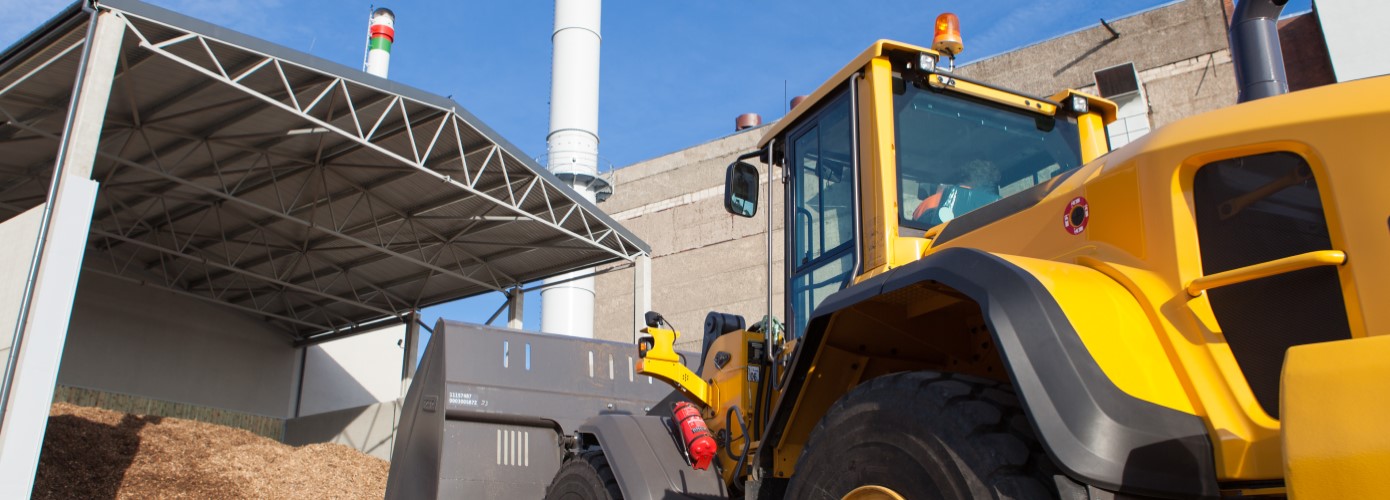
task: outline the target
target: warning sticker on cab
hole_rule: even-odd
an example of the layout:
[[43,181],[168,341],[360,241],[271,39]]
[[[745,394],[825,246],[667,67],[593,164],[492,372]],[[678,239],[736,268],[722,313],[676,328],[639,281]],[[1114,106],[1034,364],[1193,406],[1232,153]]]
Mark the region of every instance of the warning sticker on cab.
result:
[[1069,233],[1073,235],[1079,235],[1085,230],[1089,220],[1089,206],[1085,198],[1078,196],[1071,200],[1065,208],[1063,216],[1063,221],[1064,229]]

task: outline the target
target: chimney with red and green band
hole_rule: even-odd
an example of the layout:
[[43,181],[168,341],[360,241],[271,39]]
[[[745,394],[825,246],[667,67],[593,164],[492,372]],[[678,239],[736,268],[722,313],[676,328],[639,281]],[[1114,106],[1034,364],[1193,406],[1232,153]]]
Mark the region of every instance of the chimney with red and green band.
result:
[[370,20],[369,37],[365,66],[365,70],[370,74],[384,78],[388,75],[391,48],[394,41],[394,13],[386,8],[377,8],[371,14]]

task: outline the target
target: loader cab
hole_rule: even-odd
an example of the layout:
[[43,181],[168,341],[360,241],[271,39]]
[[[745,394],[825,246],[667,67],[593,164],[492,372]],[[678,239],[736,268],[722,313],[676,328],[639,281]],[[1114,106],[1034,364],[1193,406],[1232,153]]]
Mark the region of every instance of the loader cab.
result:
[[[775,210],[785,223],[785,305],[790,340],[803,335],[812,311],[834,291],[923,257],[948,224],[965,219],[961,225],[980,225],[1028,207],[1016,195],[1039,190],[1109,150],[1103,124],[1114,119],[1114,105],[1105,100],[1069,91],[1044,99],[970,81],[938,66],[942,56],[934,50],[880,40],[771,128],[761,141],[762,157],[775,165],[773,178],[785,182],[784,210]],[[728,168],[725,204],[731,214],[752,217],[759,198],[746,187],[757,184],[757,167],[739,161]]]

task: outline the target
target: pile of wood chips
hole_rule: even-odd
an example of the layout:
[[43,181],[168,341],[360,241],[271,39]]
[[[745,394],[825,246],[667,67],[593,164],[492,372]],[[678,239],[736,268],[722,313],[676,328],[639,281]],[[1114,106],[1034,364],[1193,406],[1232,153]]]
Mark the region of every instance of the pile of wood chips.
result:
[[336,499],[381,498],[384,494],[389,466],[386,462],[339,444],[318,444],[294,447],[239,429],[181,419],[127,414],[108,410],[57,403],[52,407],[33,493],[34,499],[111,498],[292,498]]

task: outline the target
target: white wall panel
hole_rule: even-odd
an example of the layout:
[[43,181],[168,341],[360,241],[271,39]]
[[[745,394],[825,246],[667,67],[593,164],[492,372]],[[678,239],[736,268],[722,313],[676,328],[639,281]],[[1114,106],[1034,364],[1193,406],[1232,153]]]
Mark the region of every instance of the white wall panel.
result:
[[1321,0],[1314,3],[1319,18],[1337,82],[1390,74],[1390,58],[1385,53],[1390,47],[1390,30],[1386,30],[1385,21],[1390,14],[1390,4],[1382,0]]
[[401,381],[405,324],[399,324],[374,331],[308,347],[306,357],[303,390],[299,416],[304,416],[391,401],[402,397]]

